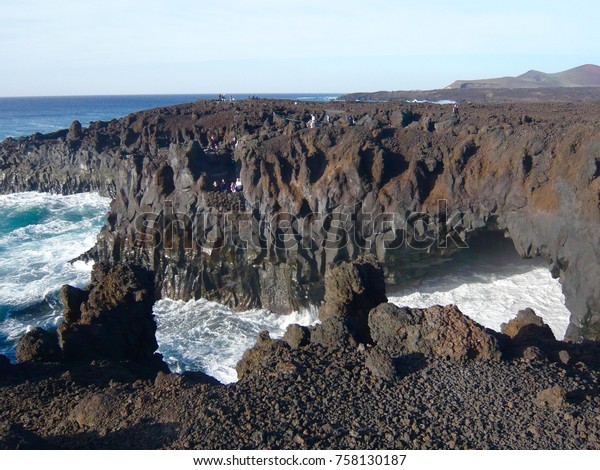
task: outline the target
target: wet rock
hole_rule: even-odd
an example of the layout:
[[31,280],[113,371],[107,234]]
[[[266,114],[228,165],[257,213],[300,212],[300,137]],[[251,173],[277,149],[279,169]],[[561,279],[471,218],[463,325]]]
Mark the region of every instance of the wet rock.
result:
[[292,324],[287,327],[283,337],[283,340],[293,349],[297,349],[310,343],[311,333],[308,327],[301,326],[297,324]]
[[369,316],[369,324],[371,335],[377,346],[387,351],[393,355],[420,353],[429,356],[435,356],[446,357],[457,360],[473,359],[498,361],[502,357],[496,338],[491,332],[461,313],[456,306],[434,306],[427,309],[412,309],[405,307],[400,308],[393,304],[387,302],[372,310]]
[[38,327],[33,329],[20,338],[17,344],[16,351],[16,358],[18,363],[29,362],[52,362],[60,360],[62,356],[56,333],[52,333]]

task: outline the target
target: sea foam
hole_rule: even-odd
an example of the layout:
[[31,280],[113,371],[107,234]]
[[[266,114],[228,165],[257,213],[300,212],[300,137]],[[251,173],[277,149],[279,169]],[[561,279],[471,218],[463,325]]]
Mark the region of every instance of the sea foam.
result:
[[88,283],[92,264],[81,261],[70,264],[71,260],[93,247],[98,233],[104,223],[110,200],[93,193],[65,196],[31,192],[0,195],[0,353],[14,357],[14,341],[26,331],[35,326],[50,328],[56,326],[61,320],[61,307],[56,293],[63,284],[82,286]]
[[187,302],[168,300],[161,300],[154,305],[154,312],[158,327],[157,336],[160,352],[173,371],[180,372],[187,370],[200,370],[216,378],[223,383],[230,383],[237,380],[235,366],[245,351],[254,345],[258,333],[267,329],[273,338],[280,338],[289,324],[295,323],[303,325],[314,324],[317,320],[317,309],[313,308],[287,315],[278,315],[263,309],[235,312],[220,304],[201,299]]

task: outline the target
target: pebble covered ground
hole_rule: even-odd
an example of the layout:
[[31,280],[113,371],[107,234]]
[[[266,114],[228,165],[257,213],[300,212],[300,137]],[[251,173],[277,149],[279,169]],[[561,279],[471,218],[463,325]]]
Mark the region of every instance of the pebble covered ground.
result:
[[92,448],[302,449],[600,449],[600,397],[598,393],[598,371],[581,363],[567,365],[542,358],[505,361],[456,361],[413,354],[394,358],[395,377],[379,378],[376,370],[365,366],[370,347],[328,349],[312,343],[295,350],[282,341],[276,341],[260,367],[236,384],[224,385],[204,383],[205,377],[198,375],[159,374],[157,378],[132,381],[126,367],[97,363],[68,371],[62,366],[26,364],[12,367],[0,375],[0,442],[21,442],[20,447]]

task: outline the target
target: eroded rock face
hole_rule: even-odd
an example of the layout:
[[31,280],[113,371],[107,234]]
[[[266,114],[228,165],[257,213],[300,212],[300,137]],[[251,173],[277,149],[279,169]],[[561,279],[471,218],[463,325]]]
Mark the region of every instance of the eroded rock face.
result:
[[[572,317],[567,338],[600,339],[600,259],[598,197],[600,189],[598,104],[560,104],[462,105],[458,120],[449,106],[401,103],[293,103],[263,100],[233,103],[201,102],[137,113],[120,120],[16,140],[6,140],[0,147],[0,192],[35,190],[68,193],[94,190],[114,197],[107,223],[100,235],[94,256],[105,263],[130,262],[154,272],[159,294],[177,299],[210,298],[239,308],[264,307],[283,313],[323,300],[324,275],[338,263],[370,252],[383,264],[387,282],[404,283],[440,258],[451,255],[471,234],[488,230],[501,231],[511,238],[522,257],[545,256],[553,273],[560,278]],[[231,181],[240,176],[244,195],[215,195],[211,191],[213,181]],[[314,113],[320,126],[309,129],[304,125]],[[218,139],[218,147],[209,145],[210,137]]]
[[494,334],[461,313],[456,306],[434,306],[427,309],[400,307],[390,303],[385,303],[372,310],[369,316],[369,324],[371,335],[377,346],[393,355],[419,353],[428,356],[434,356],[445,357],[461,361],[470,359],[499,361],[502,355],[500,348]]
[[127,265],[118,265],[112,268],[99,264],[94,267],[93,280],[85,296],[79,289],[65,288],[60,292],[66,301],[65,320],[58,328],[60,345],[67,359],[100,358],[143,361],[151,359],[158,347],[155,337],[156,327],[152,312],[154,299],[152,274],[143,268]]
[[[325,291],[324,302],[319,310],[319,318],[322,322],[316,329],[315,337],[318,337],[328,329],[333,333],[338,330],[342,331],[344,325],[357,342],[370,342],[368,323],[369,312],[378,305],[387,301],[383,270],[375,258],[369,256],[350,263],[344,263],[332,269],[325,277]],[[325,338],[320,342],[331,345],[335,344],[335,339],[329,340]],[[341,325],[338,329],[329,325],[332,321]]]

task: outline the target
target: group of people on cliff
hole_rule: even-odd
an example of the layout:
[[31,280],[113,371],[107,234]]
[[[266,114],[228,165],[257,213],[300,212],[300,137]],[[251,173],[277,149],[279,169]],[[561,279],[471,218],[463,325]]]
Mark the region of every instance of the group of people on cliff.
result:
[[[326,113],[322,119],[319,122],[315,114],[311,113],[310,119],[306,124],[308,128],[314,128],[318,126],[320,122],[325,121],[325,124],[329,125],[332,124],[332,119],[330,114]],[[355,120],[349,113],[346,117],[346,122],[349,127],[355,124]]]
[[242,192],[243,188],[240,177],[239,177],[234,181],[227,181],[223,178],[220,182],[216,180],[213,183],[213,191],[216,192],[226,193],[231,192],[231,193]]

